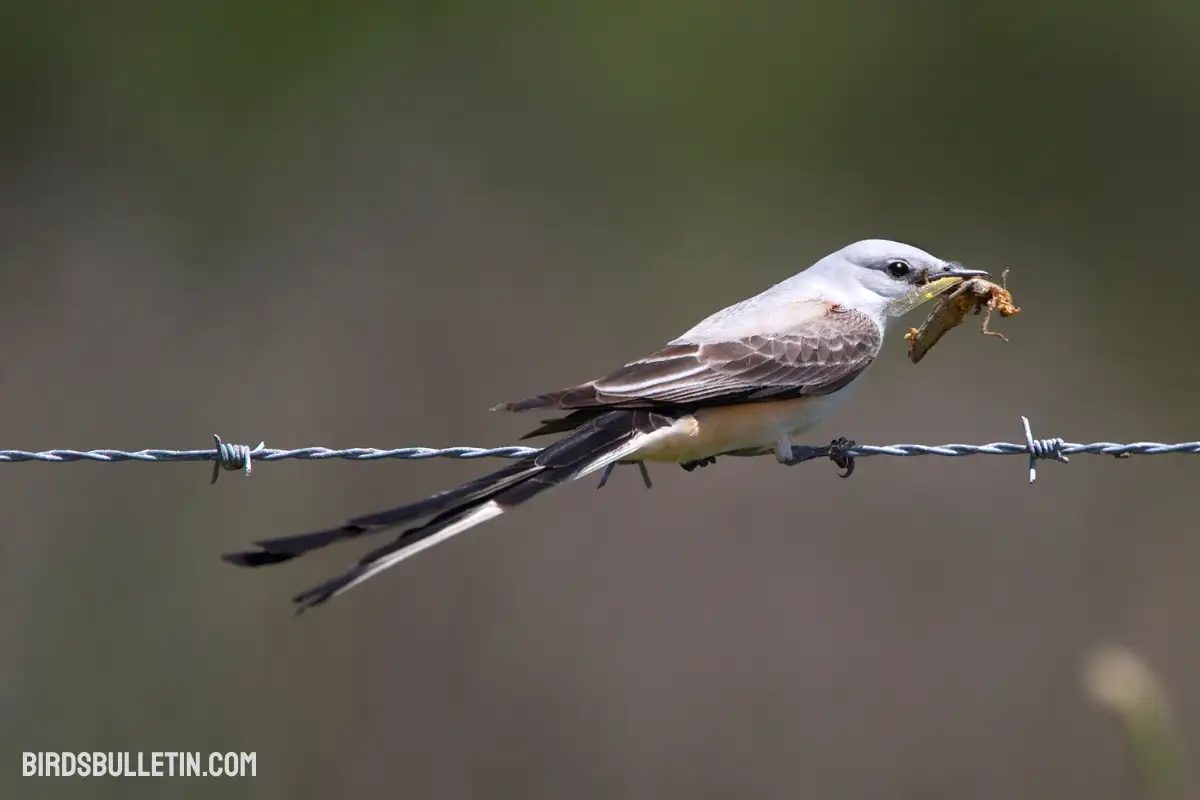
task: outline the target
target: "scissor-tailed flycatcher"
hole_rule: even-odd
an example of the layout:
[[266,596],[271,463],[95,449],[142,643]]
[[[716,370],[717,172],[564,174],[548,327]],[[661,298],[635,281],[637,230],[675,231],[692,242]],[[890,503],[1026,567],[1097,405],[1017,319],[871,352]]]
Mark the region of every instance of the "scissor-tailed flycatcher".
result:
[[663,348],[596,381],[495,407],[504,410],[554,409],[571,412],[542,426],[528,435],[566,434],[543,450],[467,484],[394,509],[354,518],[338,528],[256,542],[259,549],[223,556],[233,564],[254,567],[280,563],[340,541],[378,533],[422,519],[428,519],[363,557],[352,569],[294,597],[299,611],[322,603],[412,555],[497,516],[552,487],[623,462],[677,462],[690,469],[725,454],[748,455],[773,452],[782,464],[793,461],[791,438],[813,427],[837,400],[838,393],[866,369],[880,352],[887,318],[914,307],[922,287],[936,279],[987,275],[937,258],[915,247],[884,240],[864,240],[848,246],[762,293],[713,314]]

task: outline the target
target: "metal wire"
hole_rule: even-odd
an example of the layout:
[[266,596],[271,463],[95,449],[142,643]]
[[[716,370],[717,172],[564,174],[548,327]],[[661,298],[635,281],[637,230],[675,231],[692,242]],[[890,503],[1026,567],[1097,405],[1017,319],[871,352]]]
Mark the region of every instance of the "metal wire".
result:
[[[252,462],[292,459],[373,461],[387,459],[420,460],[435,458],[473,459],[484,458],[519,458],[540,452],[540,448],[509,446],[492,448],[458,447],[437,448],[411,447],[390,449],[309,447],[289,450],[268,448],[261,441],[256,447],[227,443],[214,435],[215,448],[194,450],[149,449],[128,451],[110,449],[84,450],[61,449],[40,451],[0,450],[0,462],[17,463],[31,462],[60,463],[87,461],[110,463],[129,461],[152,462],[214,462],[212,483],[223,470],[240,470],[250,475]],[[846,451],[853,457],[890,456],[910,457],[917,456],[1028,455],[1030,484],[1036,479],[1036,461],[1055,460],[1067,463],[1070,455],[1087,454],[1126,458],[1136,455],[1161,455],[1171,453],[1200,454],[1200,441],[1176,443],[1142,442],[1125,443],[1097,442],[1083,444],[1064,441],[1060,438],[1034,439],[1027,418],[1022,417],[1025,443],[1000,442],[977,445],[955,443],[940,445],[896,444],[883,446],[857,445]],[[821,448],[797,447],[797,451]]]

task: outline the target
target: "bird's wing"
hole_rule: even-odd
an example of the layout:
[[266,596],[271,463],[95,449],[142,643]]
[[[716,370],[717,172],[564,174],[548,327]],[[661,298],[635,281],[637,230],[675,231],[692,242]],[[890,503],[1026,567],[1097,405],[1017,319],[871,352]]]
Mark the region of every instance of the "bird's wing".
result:
[[852,381],[873,361],[880,349],[884,335],[880,326],[869,314],[835,307],[782,332],[742,335],[725,339],[715,335],[701,342],[677,341],[646,357],[630,363],[603,378],[575,387],[497,406],[505,410],[620,408],[662,406],[701,406],[784,399],[832,393]]

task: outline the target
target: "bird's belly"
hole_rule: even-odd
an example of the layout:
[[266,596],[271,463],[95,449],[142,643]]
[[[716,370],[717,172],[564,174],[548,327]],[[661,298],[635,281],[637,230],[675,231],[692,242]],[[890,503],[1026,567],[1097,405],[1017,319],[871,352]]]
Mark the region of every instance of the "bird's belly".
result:
[[771,447],[784,436],[799,435],[817,423],[838,400],[834,394],[772,402],[749,403],[701,409],[646,437],[646,443],[632,457],[652,461],[693,461],[737,450]]

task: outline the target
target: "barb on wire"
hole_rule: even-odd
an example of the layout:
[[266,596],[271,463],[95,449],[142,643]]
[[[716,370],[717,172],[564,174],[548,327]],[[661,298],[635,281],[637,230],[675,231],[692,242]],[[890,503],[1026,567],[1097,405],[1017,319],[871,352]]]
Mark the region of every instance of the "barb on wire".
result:
[[216,452],[210,484],[216,484],[222,469],[231,470],[243,469],[248,477],[251,473],[253,456],[265,450],[265,442],[260,442],[256,447],[252,449],[245,445],[232,444],[223,442],[218,434],[213,434]]
[[[82,450],[61,449],[40,451],[0,449],[0,463],[21,463],[28,462],[61,463],[89,461],[110,463],[128,461],[154,462],[213,462],[213,483],[222,470],[241,470],[250,475],[252,462],[293,459],[373,461],[387,459],[420,460],[435,458],[473,459],[484,458],[520,458],[540,452],[540,448],[515,446],[489,448],[461,447],[434,448],[412,447],[390,449],[309,447],[290,450],[267,448],[262,441],[255,447],[224,442],[214,434],[214,448],[191,450],[150,449],[126,451],[112,449]],[[1034,439],[1027,418],[1022,417],[1025,443],[996,442],[978,445],[952,443],[941,445],[895,444],[882,446],[858,445],[846,449],[846,455],[858,458],[877,456],[933,456],[956,457],[976,455],[1026,455],[1029,459],[1029,482],[1035,482],[1037,460],[1056,460],[1068,464],[1070,455],[1088,454],[1127,458],[1135,455],[1200,454],[1200,441],[1173,443],[1148,442],[1116,443],[1111,442],[1071,443],[1060,438]],[[813,451],[811,447],[797,446],[795,452]],[[649,486],[649,477],[643,466],[643,477]]]

